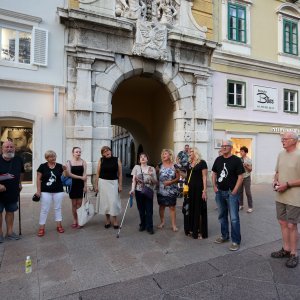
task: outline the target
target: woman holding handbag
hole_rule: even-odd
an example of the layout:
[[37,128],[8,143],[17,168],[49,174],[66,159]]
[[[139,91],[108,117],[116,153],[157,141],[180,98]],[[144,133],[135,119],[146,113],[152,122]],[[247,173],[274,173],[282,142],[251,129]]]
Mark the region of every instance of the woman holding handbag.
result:
[[69,196],[72,202],[72,208],[73,222],[71,226],[73,228],[82,228],[78,224],[77,210],[82,204],[83,194],[87,192],[87,177],[86,172],[87,166],[85,161],[81,157],[81,148],[77,147],[73,147],[72,152],[72,159],[67,162],[66,166],[66,170],[64,173],[64,175],[72,178],[72,184],[71,189],[69,193]]
[[45,225],[48,213],[53,201],[55,215],[55,219],[58,233],[65,233],[61,223],[62,219],[61,205],[64,195],[63,186],[61,180],[61,176],[66,168],[62,164],[56,163],[56,154],[53,150],[48,150],[45,154],[46,163],[41,164],[37,170],[37,191],[35,194],[36,196],[41,198],[41,207],[39,223],[40,225],[39,230],[37,235],[41,237],[45,235]]
[[132,181],[132,185],[130,195],[136,194],[135,195],[140,218],[139,232],[140,231],[148,230],[146,231],[150,234],[154,234],[153,225],[153,204],[154,190],[157,180],[155,169],[152,167],[147,165],[148,161],[148,155],[145,153],[139,153],[139,165],[135,165],[132,171],[131,175],[133,176]]
[[113,226],[115,230],[119,228],[117,217],[121,212],[121,202],[119,194],[122,190],[122,165],[120,159],[112,156],[112,152],[110,147],[106,146],[101,148],[101,157],[98,163],[94,187],[95,192],[99,194],[96,201],[96,213],[102,214],[106,214],[106,222],[104,227],[107,229],[111,227],[111,215],[113,219]]
[[163,149],[161,153],[161,163],[157,168],[159,184],[159,189],[157,195],[157,199],[159,206],[159,213],[161,222],[158,226],[159,230],[163,228],[165,223],[165,216],[164,218],[165,211],[165,207],[169,207],[172,226],[173,231],[175,232],[179,231],[176,225],[176,204],[177,198],[179,194],[179,190],[177,184],[180,177],[179,169],[174,164],[174,155],[172,150],[168,149]]
[[188,187],[185,196],[183,208],[188,211],[183,211],[184,215],[185,235],[191,236],[195,239],[208,238],[207,211],[207,165],[205,161],[201,159],[198,149],[194,147],[189,149],[189,164],[187,170],[186,184]]

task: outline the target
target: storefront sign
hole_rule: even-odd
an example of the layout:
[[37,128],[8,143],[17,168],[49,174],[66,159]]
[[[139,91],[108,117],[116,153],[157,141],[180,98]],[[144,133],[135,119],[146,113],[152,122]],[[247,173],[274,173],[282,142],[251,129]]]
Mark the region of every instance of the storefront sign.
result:
[[290,131],[294,132],[298,134],[300,133],[300,130],[296,128],[287,128],[277,127],[273,127],[272,130],[272,132],[279,133],[290,132]]
[[271,112],[278,112],[278,92],[276,88],[267,87],[255,85],[253,86],[254,104],[254,110],[266,111]]

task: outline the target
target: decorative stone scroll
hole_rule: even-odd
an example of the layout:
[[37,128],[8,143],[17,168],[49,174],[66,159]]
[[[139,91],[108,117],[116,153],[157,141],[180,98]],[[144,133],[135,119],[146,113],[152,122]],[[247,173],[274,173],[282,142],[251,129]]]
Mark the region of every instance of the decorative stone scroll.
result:
[[145,21],[138,20],[137,23],[136,36],[136,40],[133,49],[133,54],[150,58],[163,60],[167,60],[167,27],[163,24]]

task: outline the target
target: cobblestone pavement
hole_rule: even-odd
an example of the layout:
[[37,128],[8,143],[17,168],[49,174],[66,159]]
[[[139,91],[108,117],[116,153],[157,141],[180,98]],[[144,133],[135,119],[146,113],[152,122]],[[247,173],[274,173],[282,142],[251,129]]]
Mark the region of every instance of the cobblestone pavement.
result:
[[[116,229],[104,229],[104,217],[96,215],[88,225],[81,229],[72,229],[70,226],[72,222],[70,201],[66,195],[63,205],[63,210],[65,233],[61,234],[56,232],[52,212],[47,219],[46,234],[43,238],[37,237],[39,210],[39,203],[32,202],[30,195],[22,195],[22,241],[6,241],[0,245],[0,287],[1,299],[203,299],[300,299],[300,268],[289,269],[284,266],[284,261],[271,259],[270,252],[281,247],[279,227],[275,217],[274,193],[269,185],[253,185],[254,213],[248,214],[245,209],[240,213],[242,237],[241,250],[232,254],[228,249],[229,243],[218,245],[213,243],[214,239],[219,236],[220,232],[213,194],[209,193],[208,213],[209,225],[209,238],[204,240],[195,240],[184,236],[181,209],[182,200],[178,200],[177,221],[179,232],[172,232],[168,213],[166,209],[166,224],[164,229],[155,231],[154,235],[138,231],[139,220],[136,205],[129,209],[119,239],[116,238]],[[33,270],[32,274],[25,274],[24,269],[26,255],[32,256]],[[125,209],[129,185],[122,192],[122,204]],[[154,225],[159,222],[157,205],[155,200],[154,211]],[[18,229],[17,214],[15,228]],[[89,197],[94,202],[93,193]]]

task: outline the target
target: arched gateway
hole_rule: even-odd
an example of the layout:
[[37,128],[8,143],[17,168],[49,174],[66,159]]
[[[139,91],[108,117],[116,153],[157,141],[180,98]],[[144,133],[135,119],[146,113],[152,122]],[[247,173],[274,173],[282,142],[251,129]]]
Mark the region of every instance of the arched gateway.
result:
[[[66,153],[70,153],[74,145],[81,146],[89,167],[88,173],[93,175],[99,155],[99,149],[104,145],[110,145],[112,137],[112,123],[130,129],[140,125],[153,142],[158,137],[152,136],[159,133],[165,140],[160,140],[157,147],[170,146],[177,152],[187,143],[198,147],[206,159],[210,158],[211,110],[211,84],[210,59],[216,43],[206,40],[205,35],[206,29],[198,25],[193,19],[191,9],[193,1],[183,0],[164,1],[134,0],[120,1],[81,0],[79,9],[58,9],[61,21],[68,29],[68,42],[66,46],[68,70],[67,74],[66,133]],[[167,101],[170,105],[165,116],[158,112],[161,118],[165,117],[169,121],[162,124],[173,131],[163,135],[165,127],[154,130],[155,126],[149,127],[149,123],[157,124],[155,112],[151,111],[151,97],[140,99],[141,107],[132,104],[125,92],[130,87],[132,96],[143,82],[148,89],[144,95],[150,95],[154,87],[163,94],[159,99],[161,105]],[[160,150],[144,149],[153,153],[156,160]],[[137,118],[136,114],[144,114],[153,119]],[[118,110],[114,112],[114,103],[118,103]],[[160,104],[153,102],[156,111]]]

